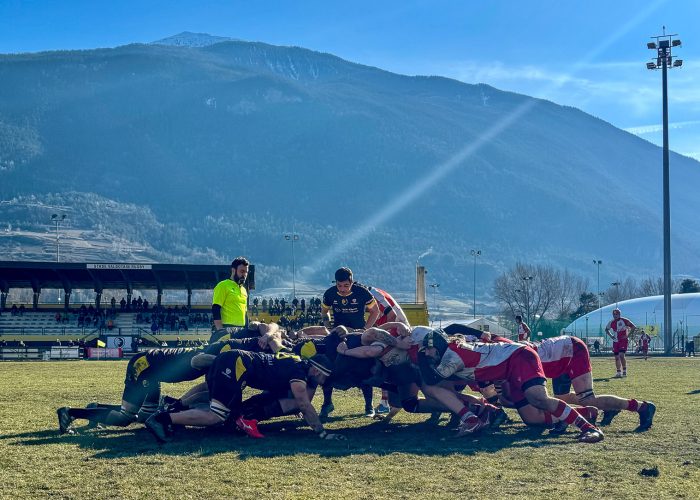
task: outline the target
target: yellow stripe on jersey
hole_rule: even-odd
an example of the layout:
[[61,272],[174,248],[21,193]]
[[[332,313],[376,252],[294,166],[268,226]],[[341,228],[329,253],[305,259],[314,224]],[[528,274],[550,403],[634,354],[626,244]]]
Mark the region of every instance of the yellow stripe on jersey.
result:
[[143,371],[147,369],[150,365],[148,361],[146,356],[142,356],[135,361],[133,367],[136,379],[137,378],[138,378]]
[[317,351],[314,343],[310,341],[306,341],[303,345],[300,351],[301,357],[304,358],[308,359],[316,355]]
[[300,357],[295,355],[288,352],[280,351],[279,351],[275,354],[276,359],[286,359],[290,358],[295,360],[297,361],[301,361]]
[[236,365],[235,369],[236,371],[236,380],[239,381],[246,371],[246,368],[241,357],[238,357],[236,361]]
[[223,353],[228,351],[232,349],[231,345],[227,343],[222,348],[219,353]]

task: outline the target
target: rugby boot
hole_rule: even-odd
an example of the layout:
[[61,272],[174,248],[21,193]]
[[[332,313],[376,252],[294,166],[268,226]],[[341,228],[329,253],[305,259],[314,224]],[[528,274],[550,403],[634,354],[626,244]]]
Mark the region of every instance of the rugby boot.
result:
[[57,413],[59,425],[59,432],[61,435],[67,433],[67,432],[72,433],[72,429],[70,427],[74,419],[70,416],[69,411],[70,407],[63,407],[58,409],[57,408]]
[[620,410],[604,410],[603,412],[603,416],[600,422],[599,426],[609,426],[612,421],[620,412]]
[[245,420],[240,416],[236,421],[236,426],[242,431],[246,433],[250,437],[259,439],[266,437],[257,429],[257,420]]
[[645,431],[651,428],[653,423],[653,418],[656,411],[656,407],[654,403],[650,402],[644,402],[645,407],[639,411],[640,424],[636,430],[639,432]]

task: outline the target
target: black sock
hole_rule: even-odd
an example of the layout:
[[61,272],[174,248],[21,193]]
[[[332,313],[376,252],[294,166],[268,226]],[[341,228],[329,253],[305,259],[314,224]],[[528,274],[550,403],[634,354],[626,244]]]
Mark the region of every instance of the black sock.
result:
[[371,408],[373,404],[373,387],[371,386],[364,385],[360,387],[365,401],[365,407],[367,408]]
[[96,408],[73,408],[69,409],[69,415],[74,418],[90,420],[95,422],[104,423],[107,416],[113,410],[108,407],[98,407]]
[[332,399],[333,387],[329,384],[327,384],[323,386],[323,395],[324,397],[323,406],[326,406],[332,404]]

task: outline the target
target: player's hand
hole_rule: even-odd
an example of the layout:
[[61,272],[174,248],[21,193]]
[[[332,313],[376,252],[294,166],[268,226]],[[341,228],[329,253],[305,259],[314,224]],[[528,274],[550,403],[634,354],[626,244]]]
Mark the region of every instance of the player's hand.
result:
[[258,344],[261,349],[265,349],[268,345],[270,336],[267,334],[263,336],[261,336],[258,340]]
[[396,347],[403,350],[408,350],[412,347],[412,342],[410,337],[401,337],[397,339],[396,343]]
[[488,332],[483,332],[480,338],[480,340],[487,343],[491,341],[491,334]]
[[344,354],[348,349],[348,347],[346,343],[344,342],[340,343],[339,343],[336,349],[337,353],[342,354]]

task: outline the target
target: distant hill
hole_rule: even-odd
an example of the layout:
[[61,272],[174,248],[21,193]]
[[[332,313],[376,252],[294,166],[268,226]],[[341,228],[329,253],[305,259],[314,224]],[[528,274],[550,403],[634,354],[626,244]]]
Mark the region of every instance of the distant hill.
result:
[[[415,259],[431,247],[433,251],[422,260],[443,294],[471,295],[471,248],[480,248],[479,294],[486,299],[493,276],[516,260],[551,263],[593,276],[592,257],[604,259],[604,279],[636,273],[646,276],[661,274],[661,149],[582,111],[481,85],[470,85],[440,77],[402,76],[297,47],[282,47],[186,33],[150,44],[103,49],[0,56],[0,199],[0,249],[14,258],[40,257],[52,204],[58,200],[82,238],[128,239],[129,253],[106,246],[76,245],[76,260],[89,252],[105,259],[147,259],[201,262],[226,261],[240,252],[253,258],[272,287],[289,280],[292,248],[282,235],[295,229],[303,238],[294,246],[300,279],[326,286],[338,265],[351,265],[360,280],[398,291],[413,290]],[[697,251],[700,244],[700,228],[695,220],[700,163],[672,153],[673,271],[700,275]],[[470,144],[478,146],[426,190],[418,188]],[[46,208],[26,210],[27,200]],[[501,124],[508,124],[498,134],[486,134]],[[14,230],[32,226],[31,236]]]

